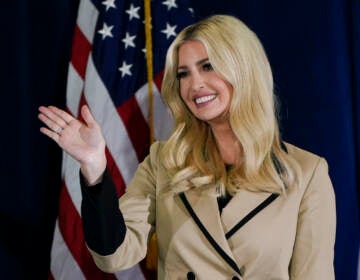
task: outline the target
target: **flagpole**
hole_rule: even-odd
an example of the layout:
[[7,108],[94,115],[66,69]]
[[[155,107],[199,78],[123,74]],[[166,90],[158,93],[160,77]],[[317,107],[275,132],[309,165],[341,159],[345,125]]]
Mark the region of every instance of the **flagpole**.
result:
[[[149,113],[148,117],[150,137],[150,143],[153,143],[155,139],[154,135],[153,114],[153,60],[152,45],[151,22],[151,0],[144,0],[145,20],[145,33],[146,55],[147,72],[148,90],[148,97],[149,101],[148,105],[149,109]],[[151,237],[148,247],[146,259],[146,265],[147,269],[152,270],[157,270],[157,243],[156,232],[154,232]]]
[[155,139],[154,135],[153,114],[153,60],[152,45],[151,22],[151,0],[144,0],[145,20],[145,37],[146,57],[147,71],[148,91],[148,95],[149,101],[148,105],[149,109],[149,113],[148,118],[150,134],[150,143],[153,143]]

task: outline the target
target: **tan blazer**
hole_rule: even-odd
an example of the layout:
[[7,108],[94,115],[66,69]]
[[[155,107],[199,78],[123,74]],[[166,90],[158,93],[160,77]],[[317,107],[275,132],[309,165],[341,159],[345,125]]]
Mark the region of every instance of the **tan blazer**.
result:
[[127,227],[126,237],[121,246],[111,255],[103,256],[91,251],[97,265],[104,271],[112,272],[130,267],[145,257],[150,232],[156,228],[158,244],[158,279],[194,279],[219,280],[226,279],[263,280],[278,279],[305,280],[334,279],[333,265],[336,216],[334,191],[330,180],[326,161],[318,156],[286,143],[288,153],[298,161],[302,169],[302,185],[298,188],[289,188],[286,196],[260,192],[256,193],[242,190],[233,197],[220,214],[214,189],[202,190],[189,190],[177,196],[164,191],[168,186],[169,179],[159,159],[159,151],[163,144],[158,142],[152,145],[150,154],[139,167],[134,178],[119,202]]

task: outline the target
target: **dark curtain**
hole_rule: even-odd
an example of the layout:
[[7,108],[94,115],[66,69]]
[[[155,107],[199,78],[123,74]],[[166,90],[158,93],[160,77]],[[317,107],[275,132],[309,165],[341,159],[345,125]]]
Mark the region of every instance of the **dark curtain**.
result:
[[1,169],[0,208],[0,279],[47,279],[50,259],[49,255],[51,246],[53,229],[56,216],[61,178],[61,152],[56,145],[41,135],[39,131],[40,123],[37,118],[37,107],[42,104],[55,104],[63,107],[65,102],[66,76],[71,44],[71,39],[76,16],[77,4],[72,0],[50,1],[37,1],[16,0],[1,2],[0,17],[1,35],[0,52],[2,56],[0,64],[0,85],[2,100],[1,118],[2,122],[1,143]]
[[[198,19],[214,13],[227,13],[238,17],[257,33],[269,57],[273,70],[277,94],[280,100],[280,113],[281,129],[284,140],[316,153],[326,158],[336,194],[337,212],[337,234],[335,250],[335,261],[336,279],[356,280],[360,233],[359,206],[360,164],[360,0],[299,1],[233,0],[212,1],[196,0],[192,4]],[[63,107],[65,103],[66,77],[71,45],[71,40],[79,0],[43,1],[12,0],[2,3],[0,11],[1,41],[0,85],[3,108],[1,122],[1,150],[3,155],[1,160],[0,217],[0,279],[46,279],[49,267],[52,235],[57,210],[61,171],[61,152],[54,144],[39,133],[40,123],[37,119],[37,106],[52,104]]]

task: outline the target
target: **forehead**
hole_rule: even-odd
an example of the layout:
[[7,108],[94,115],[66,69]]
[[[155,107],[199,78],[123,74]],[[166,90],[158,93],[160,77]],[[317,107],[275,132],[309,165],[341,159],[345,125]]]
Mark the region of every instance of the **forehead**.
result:
[[205,47],[202,42],[198,41],[187,41],[180,45],[180,46],[178,50],[178,62],[179,66],[183,64],[187,64],[193,62],[197,63],[196,62],[203,59],[208,57],[207,51],[206,51]]

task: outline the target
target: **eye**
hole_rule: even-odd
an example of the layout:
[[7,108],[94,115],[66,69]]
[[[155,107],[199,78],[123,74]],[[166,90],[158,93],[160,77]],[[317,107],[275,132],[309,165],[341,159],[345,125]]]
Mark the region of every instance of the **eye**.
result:
[[188,76],[188,72],[186,71],[181,71],[177,73],[176,77],[177,79],[181,79],[187,77]]
[[206,62],[208,63],[204,63],[202,66],[203,70],[208,72],[213,71],[213,68],[210,62]]

